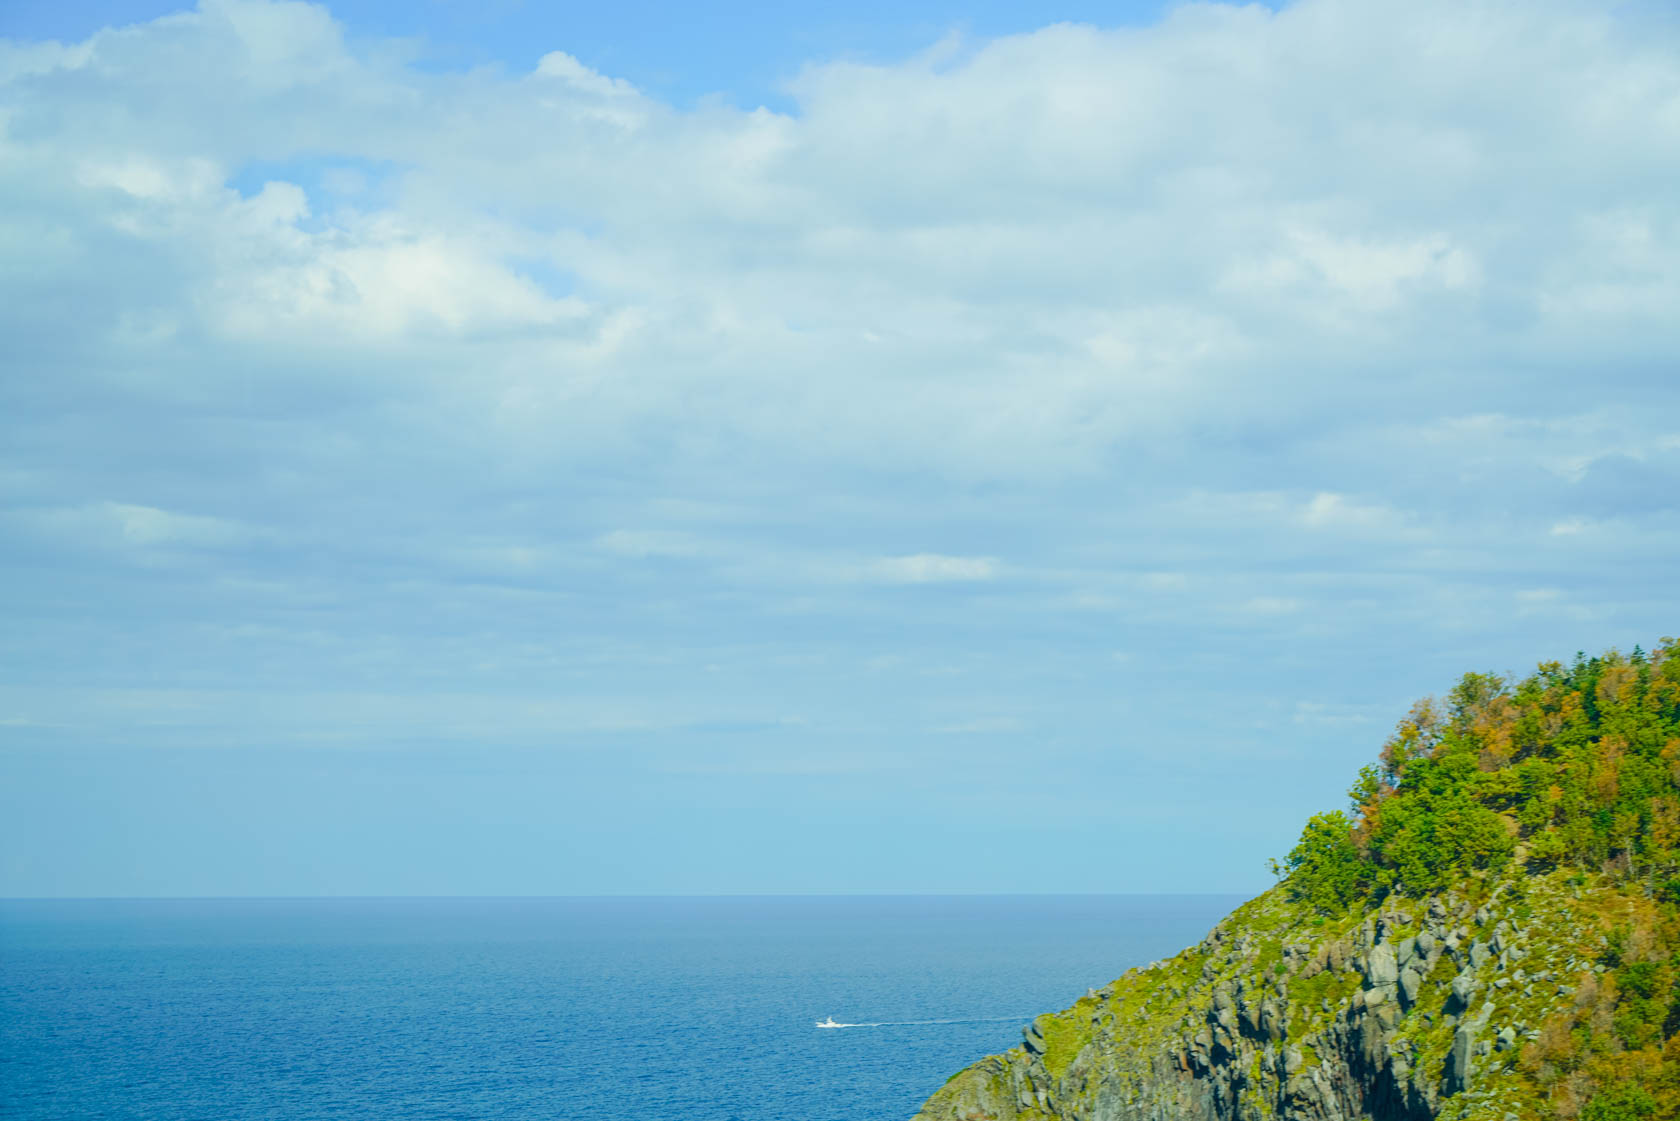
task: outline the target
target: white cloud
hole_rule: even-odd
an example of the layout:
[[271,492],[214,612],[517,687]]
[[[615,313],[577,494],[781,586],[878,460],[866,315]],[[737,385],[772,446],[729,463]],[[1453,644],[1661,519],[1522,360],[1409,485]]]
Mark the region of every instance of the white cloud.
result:
[[875,578],[891,583],[935,583],[988,581],[995,578],[999,570],[997,560],[989,557],[951,556],[925,553],[897,557],[883,558],[870,567],[869,571]]
[[1335,727],[1351,727],[1368,724],[1386,717],[1387,713],[1374,714],[1363,708],[1332,702],[1310,701],[1302,700],[1295,702],[1292,720],[1295,724]]
[[72,507],[19,510],[10,519],[25,530],[57,542],[130,552],[169,549],[220,549],[249,544],[264,535],[236,521],[166,510],[144,505],[103,501]]
[[574,57],[562,51],[551,51],[540,58],[534,74],[539,78],[558,80],[577,92],[605,98],[623,98],[636,96],[636,90],[630,83],[603,75],[585,66]]
[[715,551],[709,544],[688,534],[671,531],[648,531],[614,530],[596,539],[597,547],[609,552],[634,558],[664,557],[687,558],[708,554]]
[[[598,653],[552,652],[557,633],[699,677],[737,645],[853,665],[888,645],[914,666],[960,666],[971,648],[1042,640],[1081,650],[1222,650],[1248,640],[1341,659],[1327,635],[1451,625],[1502,636],[1520,588],[1555,587],[1625,626],[1663,605],[1677,532],[1671,507],[1680,293],[1680,49],[1672,22],[1589,4],[1300,0],[1281,9],[1185,4],[1147,28],[1064,25],[873,64],[815,60],[789,85],[796,109],[676,108],[578,60],[563,41],[528,72],[423,70],[309,5],[213,0],[196,11],[72,43],[0,46],[0,425],[11,462],[0,476],[19,589],[70,578],[39,551],[82,552],[86,599],[130,605],[137,634],[171,627],[197,600],[158,605],[166,558],[198,553],[215,571],[193,592],[263,629],[225,640],[229,668],[284,663],[300,676],[448,673],[498,684],[513,665],[537,691]],[[742,697],[771,685],[833,697],[821,669],[735,675]],[[314,633],[330,615],[341,641],[288,663],[279,634]],[[103,646],[58,617],[40,624],[68,652]],[[901,595],[898,585],[952,585],[981,595]],[[908,714],[903,727],[945,727],[942,715]],[[139,639],[113,665],[142,663]]]
[[[358,348],[472,343],[471,353],[428,355],[478,368],[484,407],[523,442],[558,429],[577,434],[694,409],[748,438],[848,461],[882,446],[906,466],[991,475],[1094,469],[1109,443],[1329,399],[1374,360],[1395,391],[1448,345],[1480,352],[1511,344],[1487,299],[1534,317],[1551,353],[1603,360],[1675,337],[1651,316],[1673,304],[1676,210],[1658,172],[1676,167],[1675,56],[1588,7],[1298,3],[1278,13],[1212,6],[1176,10],[1157,28],[1110,31],[1068,24],[891,65],[813,64],[794,85],[798,116],[716,107],[680,114],[555,50],[527,77],[427,75],[354,50],[323,8],[222,0],[194,12],[15,64],[5,88],[7,175],[66,192],[53,206],[70,230],[117,229],[170,262],[160,297],[238,339],[341,351],[343,377],[358,378]],[[303,184],[278,182],[246,200],[223,187],[249,162],[341,157],[393,166],[395,189],[364,210],[318,204]],[[577,295],[552,297],[521,272],[521,257],[574,276]],[[1611,209],[1575,173],[1586,165],[1619,187]],[[1605,73],[1640,76],[1613,85],[1617,117],[1568,107],[1605,104]],[[118,308],[91,306],[87,329],[109,332]],[[1493,220],[1487,207],[1524,200]]]
[[1284,234],[1287,250],[1258,261],[1233,263],[1220,285],[1259,296],[1294,295],[1311,301],[1333,300],[1341,316],[1398,309],[1408,292],[1432,287],[1449,292],[1471,288],[1480,278],[1480,267],[1470,252],[1454,246],[1447,234],[1427,234],[1385,244],[1373,244],[1354,237],[1339,237],[1322,230],[1292,229]]
[[1395,532],[1405,528],[1405,519],[1403,514],[1385,505],[1358,502],[1345,495],[1332,492],[1319,492],[1308,501],[1300,515],[1301,523],[1312,529],[1323,530],[1333,529],[1370,532]]

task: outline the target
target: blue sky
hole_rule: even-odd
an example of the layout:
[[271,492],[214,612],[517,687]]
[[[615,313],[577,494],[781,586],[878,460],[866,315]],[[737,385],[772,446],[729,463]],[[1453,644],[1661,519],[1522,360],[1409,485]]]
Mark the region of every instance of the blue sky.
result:
[[[689,108],[706,96],[720,96],[737,105],[791,107],[783,86],[807,65],[845,59],[894,63],[948,37],[976,40],[1034,31],[1057,22],[1146,27],[1167,7],[1155,0],[1047,5],[1007,3],[893,2],[878,0],[825,7],[760,3],[712,5],[636,2],[614,4],[532,3],[520,0],[421,0],[417,3],[353,0],[328,7],[352,41],[374,51],[400,40],[413,65],[436,72],[500,66],[516,72],[530,70],[547,51],[561,49],[594,69],[629,81],[669,103]],[[109,0],[71,5],[51,0],[11,0],[4,30],[13,39],[80,41],[106,27],[135,25],[182,10],[168,0]]]
[[1411,701],[1473,669],[1505,671],[1675,632],[1680,480],[1680,35],[1658,7],[1308,1],[1284,7],[850,7],[842,18],[761,7],[585,10],[513,4],[313,5],[217,0],[178,14],[161,4],[11,5],[0,23],[0,612],[0,896],[1257,890],[1309,812],[1332,807]]

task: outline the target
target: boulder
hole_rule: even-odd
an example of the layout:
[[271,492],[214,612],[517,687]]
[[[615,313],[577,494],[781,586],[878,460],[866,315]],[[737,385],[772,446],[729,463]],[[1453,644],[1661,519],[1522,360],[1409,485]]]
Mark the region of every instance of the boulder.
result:
[[1461,1023],[1455,1032],[1453,1045],[1448,1055],[1444,1073],[1443,1091],[1448,1095],[1468,1089],[1471,1085],[1475,1058],[1486,1054],[1491,1050],[1490,1043],[1477,1039],[1495,1011],[1495,1004],[1486,1001],[1474,1016]]
[[1409,966],[1401,970],[1398,981],[1398,990],[1402,1005],[1408,1009],[1415,1003],[1422,985],[1422,978],[1418,971]]
[[1456,1014],[1469,1008],[1472,999],[1479,986],[1471,971],[1467,970],[1455,976],[1451,983],[1449,996],[1446,1005],[1447,1012]]
[[1262,1026],[1263,1005],[1259,1002],[1244,999],[1238,1006],[1238,1015],[1242,1028],[1243,1034],[1251,1038],[1261,1038],[1264,1034]]
[[1393,948],[1386,943],[1380,943],[1373,948],[1365,961],[1364,968],[1365,979],[1368,987],[1375,988],[1394,985],[1398,979],[1398,965]]

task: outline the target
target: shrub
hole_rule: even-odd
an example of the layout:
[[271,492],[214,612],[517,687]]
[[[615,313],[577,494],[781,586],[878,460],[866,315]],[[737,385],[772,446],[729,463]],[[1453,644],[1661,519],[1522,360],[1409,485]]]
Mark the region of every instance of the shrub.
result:
[[1341,810],[1312,816],[1285,863],[1290,887],[1295,897],[1304,899],[1321,911],[1331,913],[1345,909],[1355,900],[1366,894],[1370,885],[1369,868],[1353,839],[1353,824]]
[[1657,1104],[1650,1094],[1637,1084],[1622,1083],[1598,1093],[1586,1103],[1579,1115],[1579,1121],[1648,1121],[1656,1116]]

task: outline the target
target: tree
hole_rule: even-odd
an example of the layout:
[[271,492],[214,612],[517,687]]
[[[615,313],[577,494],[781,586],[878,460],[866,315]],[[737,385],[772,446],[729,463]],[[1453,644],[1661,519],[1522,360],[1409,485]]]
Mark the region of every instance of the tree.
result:
[[1342,811],[1333,811],[1313,816],[1285,861],[1291,891],[1323,912],[1333,913],[1344,909],[1355,900],[1366,894],[1370,885],[1370,871],[1353,839],[1351,822]]

